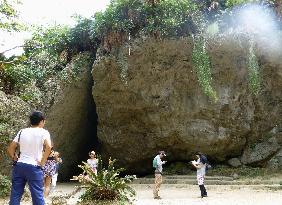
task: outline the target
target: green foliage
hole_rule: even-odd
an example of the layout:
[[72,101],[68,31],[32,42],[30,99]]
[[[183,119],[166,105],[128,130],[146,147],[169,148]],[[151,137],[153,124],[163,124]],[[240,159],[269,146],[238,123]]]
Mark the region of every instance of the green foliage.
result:
[[18,16],[15,6],[21,2],[17,0],[1,0],[0,3],[0,30],[14,31],[18,31],[22,29],[23,29],[23,25],[20,24],[18,20]]
[[163,36],[186,36],[190,34],[195,32],[195,25],[193,22],[193,17],[196,17],[196,14],[199,14],[196,4],[189,0],[164,0],[154,6],[147,4],[145,6],[145,10],[146,18],[147,22],[144,29],[148,33],[153,33],[157,31]]
[[5,74],[9,80],[9,82],[11,82],[13,86],[18,88],[31,82],[33,78],[33,74],[32,70],[30,70],[28,66],[19,64],[19,65],[8,67],[4,70]]
[[0,198],[2,198],[6,197],[10,194],[11,186],[11,182],[8,177],[0,174]]
[[87,163],[83,162],[83,165],[78,166],[87,174],[86,176],[82,175],[78,176],[79,183],[80,181],[86,189],[85,193],[81,197],[82,202],[96,201],[94,200],[102,201],[113,200],[123,201],[127,201],[131,198],[135,196],[135,192],[128,184],[132,179],[131,175],[124,178],[119,177],[121,171],[124,171],[124,169],[115,169],[114,164],[116,160],[109,160],[109,164],[106,170],[102,165],[102,161],[100,157],[98,157],[99,161],[98,171],[97,175],[93,172],[91,168]]
[[225,4],[226,4],[227,7],[232,7],[244,4],[249,3],[261,2],[261,0],[227,0]]
[[254,50],[254,46],[252,41],[249,49],[248,64],[248,72],[249,86],[253,94],[258,95],[260,91],[261,78],[260,77],[260,70],[257,57],[256,56]]
[[141,1],[137,0],[113,0],[104,12],[97,12],[95,15],[95,20],[92,29],[91,34],[92,38],[96,37],[100,39],[111,32],[116,31],[121,32],[125,32],[129,33],[135,30],[138,26],[144,22],[144,16],[143,5]]
[[87,52],[83,52],[85,53],[78,54],[77,56],[73,57],[73,59],[70,65],[65,67],[59,74],[59,78],[65,82],[69,82],[74,79],[77,79],[78,75],[80,74],[82,70],[90,69],[92,65],[93,61],[93,57],[91,53]]
[[211,64],[210,59],[205,47],[205,40],[201,38],[198,38],[194,40],[194,46],[192,54],[192,57],[193,67],[197,74],[198,80],[205,94],[211,98],[212,100],[217,101],[218,99],[216,92],[212,86],[211,66]]
[[65,26],[57,25],[53,26],[51,26],[46,28],[40,27],[35,27],[33,33],[32,37],[31,39],[26,41],[24,47],[25,55],[29,57],[30,56],[37,54],[43,51],[47,52],[53,55],[56,54],[60,54],[65,48],[66,50],[69,40],[69,27]]
[[192,19],[197,12],[197,5],[190,0],[163,0],[153,5],[147,3],[143,3],[139,0],[113,0],[105,12],[96,13],[93,28],[92,35],[102,39],[104,35],[114,31],[119,32],[131,33],[133,36],[141,32],[147,34],[157,34],[161,36],[185,36],[195,32],[195,26]]
[[68,35],[69,44],[68,47],[71,51],[71,53],[77,53],[83,51],[88,51],[95,52],[97,48],[99,43],[97,39],[95,38],[90,38],[90,34],[93,23],[93,19],[89,19],[78,16],[76,18],[77,24],[72,28],[70,28]]

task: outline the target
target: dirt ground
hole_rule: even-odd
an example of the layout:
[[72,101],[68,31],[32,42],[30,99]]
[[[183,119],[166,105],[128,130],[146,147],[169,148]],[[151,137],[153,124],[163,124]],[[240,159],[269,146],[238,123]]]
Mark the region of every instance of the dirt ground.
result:
[[277,205],[282,205],[282,190],[277,191],[273,191],[265,189],[260,187],[236,186],[226,186],[219,185],[215,186],[207,186],[208,196],[207,198],[199,198],[200,193],[197,186],[193,186],[184,189],[170,188],[161,189],[160,194],[162,198],[161,200],[156,200],[152,199],[152,191],[147,189],[145,190],[137,190],[137,198],[136,205],[188,205],[186,204],[195,205],[266,205],[270,204]]
[[[195,205],[263,205],[282,205],[282,191],[281,187],[277,189],[277,187],[272,189],[267,188],[263,186],[232,186],[216,185],[206,186],[208,193],[208,197],[203,199],[199,197],[199,190],[197,186],[193,185],[186,188],[161,188],[160,195],[162,199],[158,200],[152,199],[152,191],[151,187],[136,187],[137,194],[136,201],[133,203],[136,205],[188,205],[186,204]],[[49,205],[51,204],[51,197],[55,195],[66,194],[72,192],[75,188],[75,184],[69,183],[65,183],[57,185],[57,190],[46,200],[46,204]],[[75,205],[81,192],[72,197],[68,201],[68,205]],[[0,205],[8,205],[8,200],[0,200]],[[31,201],[26,201],[21,203],[21,205],[28,205],[32,204]]]

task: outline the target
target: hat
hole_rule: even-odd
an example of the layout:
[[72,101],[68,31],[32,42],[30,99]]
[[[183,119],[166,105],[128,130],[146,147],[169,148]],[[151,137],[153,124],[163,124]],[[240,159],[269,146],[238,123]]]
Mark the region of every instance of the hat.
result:
[[163,154],[162,155],[166,156],[165,151],[159,151],[159,154]]

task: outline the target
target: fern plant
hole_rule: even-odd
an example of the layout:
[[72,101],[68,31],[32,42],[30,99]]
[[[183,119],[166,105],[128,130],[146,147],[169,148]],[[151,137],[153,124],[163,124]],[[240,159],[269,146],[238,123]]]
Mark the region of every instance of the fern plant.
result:
[[82,202],[101,201],[129,201],[134,198],[136,194],[134,189],[127,184],[134,179],[134,176],[129,176],[123,177],[125,178],[120,177],[120,172],[125,170],[122,168],[117,169],[113,166],[116,160],[109,160],[109,164],[107,169],[102,167],[102,161],[100,157],[98,157],[99,161],[98,170],[97,175],[93,172],[90,166],[84,161],[83,164],[78,166],[84,171],[84,175],[79,175],[77,178],[80,183],[87,189],[80,198]]

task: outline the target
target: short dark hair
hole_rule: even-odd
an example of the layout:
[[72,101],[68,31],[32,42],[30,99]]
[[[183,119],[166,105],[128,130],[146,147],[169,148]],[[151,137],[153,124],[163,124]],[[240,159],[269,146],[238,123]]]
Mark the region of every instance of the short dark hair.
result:
[[33,111],[30,116],[30,121],[31,125],[37,125],[43,120],[45,120],[45,117],[43,113],[39,111]]

